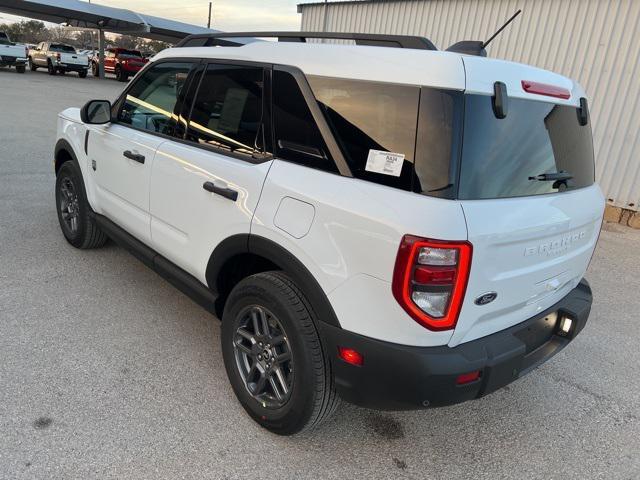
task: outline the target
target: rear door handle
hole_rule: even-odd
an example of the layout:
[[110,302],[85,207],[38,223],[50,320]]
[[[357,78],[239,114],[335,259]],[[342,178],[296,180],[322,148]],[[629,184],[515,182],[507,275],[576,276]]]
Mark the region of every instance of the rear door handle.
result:
[[221,187],[217,186],[212,182],[208,181],[203,184],[203,188],[207,191],[220,195],[235,202],[238,197],[238,193],[236,190],[226,187]]
[[145,162],[145,156],[140,154],[134,153],[129,150],[127,150],[123,152],[123,156],[127,158],[142,164],[146,163]]

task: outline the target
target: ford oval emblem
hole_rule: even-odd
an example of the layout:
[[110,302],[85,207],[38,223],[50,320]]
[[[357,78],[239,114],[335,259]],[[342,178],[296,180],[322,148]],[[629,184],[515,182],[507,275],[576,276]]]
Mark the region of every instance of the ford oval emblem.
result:
[[476,298],[474,302],[477,305],[485,305],[492,302],[493,301],[497,298],[497,293],[495,292],[489,292],[484,294],[483,294]]

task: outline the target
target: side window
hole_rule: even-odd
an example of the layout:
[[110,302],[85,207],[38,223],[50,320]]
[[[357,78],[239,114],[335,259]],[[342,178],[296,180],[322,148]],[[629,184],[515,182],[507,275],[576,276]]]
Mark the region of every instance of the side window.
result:
[[257,151],[263,151],[262,145],[264,145],[263,112],[264,73],[262,68],[232,65],[209,64],[203,76],[193,107],[187,130],[187,139],[197,143],[223,149],[230,152],[250,155]]
[[329,152],[303,95],[295,79],[290,73],[276,70],[273,74],[273,113],[276,144],[276,154],[279,158],[310,167],[337,173],[337,168]]
[[132,88],[127,92],[126,97],[118,113],[118,122],[152,132],[160,133],[173,136],[176,129],[177,122],[185,122],[182,117],[174,113],[178,111],[180,107],[178,100],[184,88],[193,64],[180,62],[168,62],[155,65],[138,78]]
[[[316,76],[308,76],[309,83],[344,153],[352,172],[355,177],[410,191],[412,187],[420,92],[420,87]],[[389,170],[385,158],[396,158],[393,166]]]

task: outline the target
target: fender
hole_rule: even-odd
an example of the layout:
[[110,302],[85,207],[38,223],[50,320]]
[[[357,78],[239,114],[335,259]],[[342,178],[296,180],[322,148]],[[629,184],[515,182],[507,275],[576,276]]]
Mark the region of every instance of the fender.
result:
[[216,247],[209,260],[206,272],[206,280],[209,288],[215,291],[219,291],[219,276],[226,262],[238,255],[251,254],[260,257],[275,265],[288,274],[297,285],[303,290],[318,318],[323,322],[336,327],[341,328],[337,317],[327,297],[319,283],[304,265],[290,252],[273,241],[260,236],[248,234],[239,234],[227,238]]
[[56,175],[64,161],[58,157],[61,151],[66,151],[70,156],[72,161],[76,162],[77,166],[80,167],[77,157],[73,148],[69,142],[65,139],[59,139],[56,143],[54,150],[54,171]]

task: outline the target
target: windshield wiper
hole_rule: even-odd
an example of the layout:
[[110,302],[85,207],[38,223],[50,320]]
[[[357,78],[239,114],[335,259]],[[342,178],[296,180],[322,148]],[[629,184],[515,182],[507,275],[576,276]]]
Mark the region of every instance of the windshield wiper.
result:
[[545,173],[535,176],[529,177],[529,180],[548,181],[559,181],[561,182],[569,180],[573,178],[573,175],[567,172],[562,171],[555,173]]

